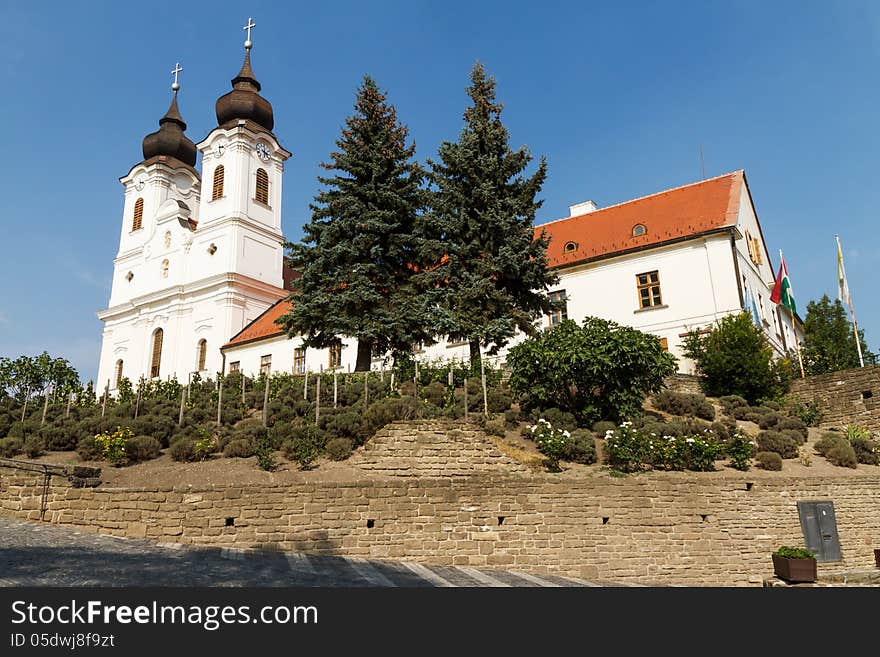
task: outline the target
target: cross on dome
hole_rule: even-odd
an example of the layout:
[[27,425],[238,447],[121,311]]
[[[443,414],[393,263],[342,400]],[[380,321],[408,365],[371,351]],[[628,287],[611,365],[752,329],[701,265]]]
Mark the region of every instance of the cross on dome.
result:
[[172,90],[176,92],[180,86],[178,82],[178,74],[183,71],[183,69],[178,62],[175,67],[171,72],[174,76],[174,80],[172,84]]
[[241,28],[248,33],[246,39],[244,46],[247,50],[251,49],[252,45],[251,36],[251,30],[257,25],[251,21],[253,19],[249,16],[247,25]]

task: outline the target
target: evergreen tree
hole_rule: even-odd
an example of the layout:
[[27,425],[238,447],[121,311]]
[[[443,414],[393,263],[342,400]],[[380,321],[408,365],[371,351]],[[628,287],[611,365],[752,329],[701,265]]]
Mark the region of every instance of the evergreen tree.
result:
[[549,270],[546,252],[548,240],[534,235],[533,220],[542,201],[535,199],[546,177],[546,160],[542,157],[535,173],[530,178],[522,175],[532,158],[528,149],[510,150],[508,132],[501,120],[502,105],[495,100],[496,83],[478,62],[471,72],[471,86],[466,90],[473,104],[464,111],[464,127],[455,143],[443,142],[439,149],[439,162],[430,161],[430,179],[434,186],[430,227],[434,240],[428,245],[433,259],[434,285],[431,289],[434,324],[438,334],[469,342],[472,367],[479,364],[481,343],[495,353],[519,330],[529,335],[535,334],[534,319],[553,308],[545,289],[559,279]]
[[[833,303],[827,295],[823,295],[819,302],[808,302],[804,328],[804,339],[802,353],[805,370],[808,374],[822,374],[860,366],[852,324],[847,318],[846,312],[841,302],[835,298]],[[863,355],[869,356],[863,331],[859,329],[859,336]]]
[[338,342],[342,336],[358,338],[357,371],[369,371],[372,352],[408,353],[415,342],[430,341],[418,283],[424,269],[419,267],[419,216],[424,198],[424,170],[412,160],[416,144],[407,145],[408,129],[398,121],[396,111],[370,77],[366,75],[357,93],[354,115],[347,118],[335,151],[322,167],[335,173],[332,177],[318,177],[324,188],[314,199],[311,221],[304,228],[302,244],[288,244],[290,265],[301,274],[290,299],[294,307],[278,321],[290,336],[303,335],[305,346],[324,348]]

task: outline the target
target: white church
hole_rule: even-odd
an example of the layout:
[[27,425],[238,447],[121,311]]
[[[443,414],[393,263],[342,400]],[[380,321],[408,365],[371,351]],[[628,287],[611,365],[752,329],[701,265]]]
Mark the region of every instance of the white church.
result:
[[[109,304],[97,315],[104,323],[97,388],[115,390],[122,377],[187,381],[194,371],[205,377],[236,371],[295,373],[354,369],[357,341],[343,338],[340,349],[308,349],[285,335],[274,321],[289,310],[290,269],[283,266],[282,185],[284,163],[291,155],[273,135],[274,116],[251,67],[250,19],[243,63],[228,92],[216,101],[217,126],[197,145],[185,135],[186,126],[177,107],[177,66],[171,104],[155,132],[143,138],[143,160],[121,178],[125,200]],[[777,354],[784,354],[803,338],[801,321],[770,301],[774,272],[744,171],[738,171],[602,208],[590,201],[571,206],[568,217],[535,227],[550,237],[549,260],[561,280],[548,294],[560,303],[559,310],[541,321],[549,327],[566,318],[580,322],[587,315],[598,316],[651,333],[678,358],[680,372],[692,372],[693,364],[682,356],[683,338],[689,330],[710,325],[721,317],[749,308]],[[423,360],[468,360],[468,344],[442,341],[417,352]],[[201,172],[196,168],[198,151],[202,155]],[[503,364],[506,349],[494,358]],[[210,184],[202,190],[202,173]]]

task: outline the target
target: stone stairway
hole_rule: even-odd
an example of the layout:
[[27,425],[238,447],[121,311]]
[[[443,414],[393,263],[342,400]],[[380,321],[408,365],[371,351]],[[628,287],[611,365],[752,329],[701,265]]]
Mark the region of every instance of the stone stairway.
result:
[[395,422],[387,425],[368,441],[349,461],[352,465],[373,473],[398,477],[449,477],[491,473],[504,474],[528,472],[528,468],[521,463],[503,454],[492,442],[490,437],[480,428],[469,423],[431,420],[423,421]]

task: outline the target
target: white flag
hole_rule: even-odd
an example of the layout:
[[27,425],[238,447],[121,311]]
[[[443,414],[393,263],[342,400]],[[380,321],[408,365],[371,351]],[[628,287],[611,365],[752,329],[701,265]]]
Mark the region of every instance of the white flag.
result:
[[851,300],[844,265],[842,251],[840,241],[838,236],[837,240],[838,250],[838,297],[841,302],[846,305],[851,305]]

